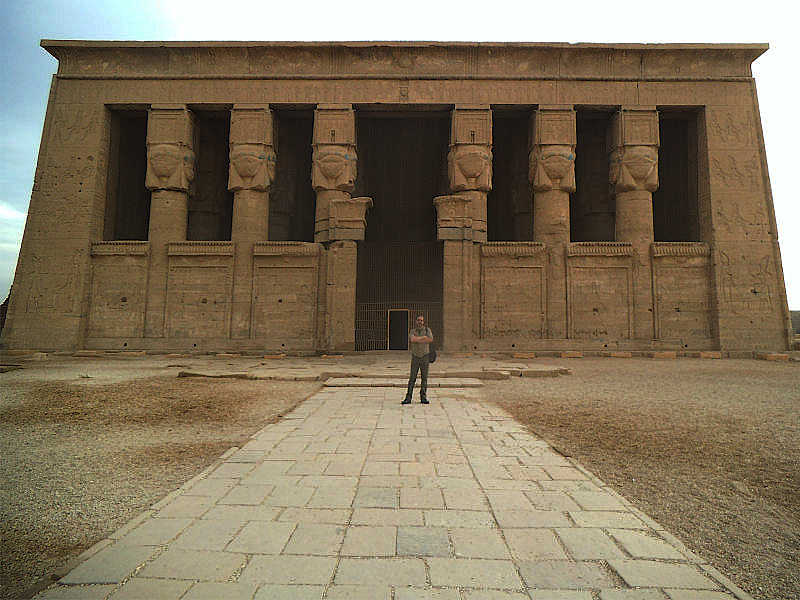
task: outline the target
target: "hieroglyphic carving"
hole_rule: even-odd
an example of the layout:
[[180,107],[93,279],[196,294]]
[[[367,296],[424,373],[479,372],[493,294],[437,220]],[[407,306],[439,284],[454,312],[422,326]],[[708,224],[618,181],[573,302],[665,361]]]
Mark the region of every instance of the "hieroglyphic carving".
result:
[[96,133],[96,129],[100,124],[98,110],[93,106],[82,104],[61,104],[56,106],[51,124],[51,143],[58,145],[65,145],[72,146],[85,144]]
[[728,108],[708,107],[706,111],[709,146],[727,148],[747,148],[755,146],[757,142],[755,135],[756,129],[752,110],[748,108]]
[[544,244],[536,242],[488,242],[481,245],[481,255],[489,257],[508,256],[514,257],[529,256],[534,256],[543,253],[546,248]]
[[762,187],[760,161],[756,151],[750,152],[714,152],[711,157],[710,166],[712,185],[739,191],[759,191]]
[[775,294],[774,286],[776,280],[772,257],[768,255],[755,256],[746,254],[719,250],[719,263],[722,279],[721,285],[722,293],[722,301],[726,303],[728,313],[736,315],[751,315],[755,313],[766,313],[771,312]]
[[632,336],[632,274],[629,266],[570,266],[569,311],[570,315],[570,337],[582,339],[626,339]]
[[26,313],[50,313],[73,314],[79,311],[82,252],[75,250],[67,261],[56,257],[56,252],[33,252],[23,266],[28,284],[26,299],[24,304]]
[[769,238],[769,222],[765,213],[763,201],[759,194],[752,194],[733,192],[719,192],[714,197],[714,225],[717,236],[730,238],[755,240]]

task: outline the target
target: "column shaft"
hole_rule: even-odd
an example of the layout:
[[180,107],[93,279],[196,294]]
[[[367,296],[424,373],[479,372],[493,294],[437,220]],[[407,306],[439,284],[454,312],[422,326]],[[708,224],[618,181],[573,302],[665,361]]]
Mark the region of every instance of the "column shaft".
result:
[[193,132],[193,118],[185,106],[157,106],[153,105],[148,115],[147,149],[148,157],[146,185],[152,191],[149,227],[150,259],[145,320],[145,337],[164,337],[167,299],[168,270],[169,266],[168,243],[187,240],[188,196],[189,187],[194,178],[195,158],[192,146]]
[[658,188],[658,114],[654,108],[635,107],[622,109],[615,115],[612,128],[611,181],[616,201],[616,241],[631,242],[634,251],[633,280],[633,339],[652,341],[655,335],[651,248],[654,239],[653,226],[652,193]]
[[273,147],[273,126],[271,112],[267,106],[247,105],[234,105],[231,116],[229,189],[234,192],[232,224],[232,240],[235,244],[233,294],[231,317],[231,338],[252,338],[253,254],[254,243],[267,240],[269,215],[269,187],[274,179],[275,157]]
[[547,273],[546,323],[547,337],[553,339],[567,338],[567,273],[566,252],[570,239],[570,193],[575,191],[575,176],[574,169],[576,136],[575,113],[572,106],[551,106],[540,106],[533,118],[532,149],[530,160],[530,178],[534,191],[533,223],[534,241],[545,243],[548,258]]

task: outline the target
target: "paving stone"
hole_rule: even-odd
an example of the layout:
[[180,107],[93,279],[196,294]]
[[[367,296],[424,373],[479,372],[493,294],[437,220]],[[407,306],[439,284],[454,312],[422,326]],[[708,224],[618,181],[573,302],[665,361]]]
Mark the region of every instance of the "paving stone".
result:
[[578,560],[591,560],[625,558],[625,556],[609,537],[602,530],[587,528],[567,528],[555,530],[559,537],[573,557]]
[[647,526],[632,513],[626,512],[598,511],[570,511],[569,515],[575,522],[578,527],[616,528],[623,529],[643,529]]
[[530,596],[526,594],[518,592],[494,590],[465,590],[463,594],[464,600],[530,600]]
[[700,590],[691,590],[665,589],[664,591],[671,600],[734,600],[733,596],[729,594],[721,592]]
[[545,472],[542,467],[525,466],[517,465],[506,465],[505,468],[512,478],[518,480],[542,480],[550,478]]
[[270,485],[237,485],[230,490],[227,494],[218,501],[219,504],[248,505],[260,505],[266,497],[269,494],[274,490],[274,486]]
[[269,484],[273,477],[284,475],[292,465],[296,462],[292,460],[268,460],[253,468],[251,464],[249,471],[246,472],[242,482],[250,485],[262,483]]
[[314,494],[315,490],[314,488],[294,486],[276,486],[274,490],[264,499],[263,504],[267,506],[294,507],[301,507],[306,505]]
[[116,585],[60,586],[52,587],[36,596],[36,600],[104,600],[110,592],[116,589]]
[[197,520],[180,535],[174,542],[171,547],[196,550],[203,550],[222,551],[238,532],[243,524],[238,521],[220,520]]
[[423,513],[421,510],[411,509],[392,509],[370,508],[354,508],[351,523],[355,525],[399,526],[424,526]]
[[416,476],[384,475],[363,475],[360,480],[360,485],[366,487],[390,487],[394,488],[407,487],[419,487],[420,482],[420,478]]
[[[268,584],[260,587],[253,600],[320,600],[323,596],[325,587],[320,585],[280,585]],[[220,598],[214,600],[223,600],[222,596]]]
[[507,559],[511,558],[505,542],[497,530],[481,528],[452,528],[449,532],[456,558],[474,558]]
[[119,546],[113,545],[102,550],[79,565],[58,581],[63,584],[116,583],[125,578],[157,551],[156,548],[145,546]]
[[239,479],[229,478],[207,478],[199,481],[184,493],[187,495],[195,495],[212,497],[216,499],[223,496],[235,485],[239,483]]
[[522,491],[512,490],[504,490],[500,491],[487,491],[486,496],[493,510],[532,510],[532,504]]
[[134,578],[129,581],[113,596],[115,599],[130,600],[141,600],[145,598],[149,600],[177,600],[182,597],[192,584],[188,582],[157,579]]
[[580,505],[583,510],[602,510],[606,511],[623,510],[627,510],[627,507],[623,504],[615,497],[604,492],[578,491],[573,491],[568,494]]
[[544,466],[543,469],[553,480],[584,480],[588,479],[587,475],[581,471],[573,467],[559,466]]
[[590,591],[564,590],[531,590],[530,595],[530,600],[592,600],[593,597]]
[[478,494],[482,493],[481,487],[478,481],[473,478],[441,477],[419,477],[419,487],[428,488],[438,488],[444,490],[454,490],[461,494]]
[[400,587],[395,589],[395,600],[461,600],[458,590],[452,589],[439,589],[407,587]]
[[442,489],[447,509],[462,510],[469,510],[488,511],[488,501],[482,492],[475,494],[466,494],[461,491],[449,489]]
[[280,554],[286,543],[296,527],[295,523],[263,522],[250,522],[245,525],[240,532],[231,542],[226,549],[230,552],[239,552],[259,554]]
[[[299,584],[318,585],[326,585],[329,581],[336,565],[336,558],[330,557],[262,556],[253,556],[242,572],[238,580],[245,583],[265,583],[291,585]],[[292,598],[297,596],[288,596]]]
[[699,572],[694,566],[686,564],[672,564],[643,560],[615,560],[608,563],[630,587],[674,587],[678,581],[682,588],[697,589],[718,589],[718,585],[709,578]]
[[392,588],[388,585],[379,586],[357,585],[334,585],[329,588],[325,597],[328,600],[391,600],[391,594]]
[[519,510],[504,510],[502,511],[495,511],[495,516],[501,528],[516,528],[520,527],[524,528],[539,527],[569,527],[571,524],[565,515],[561,512],[549,510],[544,511],[534,510],[525,511]]
[[673,547],[663,540],[642,532],[617,529],[609,530],[609,532],[633,558],[668,559],[672,559],[685,560],[686,557]]
[[322,488],[317,488],[311,498],[306,504],[309,508],[349,508],[352,504],[357,490],[348,488],[338,489],[326,487]]
[[307,523],[346,524],[350,521],[351,509],[300,508],[285,508],[278,517],[277,521],[284,522]]
[[568,511],[579,511],[580,507],[570,496],[563,492],[547,491],[526,491],[525,494],[528,499],[535,510],[553,510],[565,512]]
[[215,470],[208,475],[208,478],[219,478],[223,479],[236,478],[240,478],[245,476],[254,470],[254,465],[250,463],[228,462],[224,462],[218,466]]
[[521,575],[529,588],[559,589],[578,589],[614,587],[614,583],[611,579],[598,565],[587,562],[555,561],[526,561],[518,563]]
[[237,521],[242,525],[249,521],[273,521],[277,515],[282,512],[280,508],[263,506],[223,505],[218,505],[211,509],[202,516],[202,520],[224,520]]
[[436,469],[432,463],[410,462],[400,462],[400,475],[413,475],[431,477],[436,476]]
[[[657,590],[644,590],[600,590],[600,600],[663,600],[664,596]],[[727,600],[731,600],[729,596]]]
[[182,600],[251,600],[257,589],[257,584],[230,583],[202,582],[194,585]]
[[199,551],[170,548],[145,567],[139,574],[144,577],[197,580],[204,581],[223,581],[227,579],[244,564],[246,557],[242,554],[237,554],[230,552]]
[[397,528],[388,526],[352,526],[347,528],[341,552],[342,555],[359,556],[365,557],[394,556],[396,551]]
[[317,524],[299,524],[292,534],[283,551],[284,554],[323,555],[337,555],[345,533],[345,527],[339,525]]
[[518,560],[527,561],[548,560],[553,559],[557,560],[569,558],[559,544],[554,533],[550,529],[528,528],[521,529],[504,529],[503,534],[514,558]]
[[473,479],[473,474],[472,470],[469,465],[463,464],[437,463],[435,465],[435,469],[438,476],[444,478],[454,478]]
[[334,581],[336,585],[343,584],[378,586],[384,585],[407,586],[424,586],[426,582],[425,565],[422,560],[414,558],[342,558],[339,564]]
[[432,527],[469,527],[480,528],[495,527],[495,521],[490,512],[462,510],[424,510],[425,518],[425,525]]
[[388,508],[399,508],[399,503],[398,498],[399,494],[398,489],[385,487],[359,487],[353,502],[353,507]]
[[163,518],[161,519],[148,519],[125,536],[118,540],[117,545],[120,546],[126,545],[139,546],[157,546],[165,544],[193,522],[193,519],[186,518],[174,519]]
[[362,475],[399,475],[400,471],[399,462],[383,461],[370,461],[368,460],[363,468]]
[[537,483],[546,491],[601,491],[601,488],[597,484],[590,480],[539,480]]
[[423,509],[445,509],[442,490],[435,488],[400,488],[400,508]]
[[494,560],[435,558],[430,558],[428,561],[432,586],[451,586],[481,588],[495,588],[518,589],[522,588],[522,584],[512,561]]
[[180,518],[196,518],[201,516],[214,505],[214,499],[206,496],[189,496],[181,495],[176,498],[160,509],[155,516],[157,518],[171,519]]
[[442,528],[428,527],[399,527],[397,531],[397,554],[400,556],[450,556],[450,547],[448,534],[446,529]]
[[353,476],[360,475],[364,462],[363,458],[359,457],[357,458],[347,458],[345,459],[335,458],[331,460],[324,471],[326,475]]

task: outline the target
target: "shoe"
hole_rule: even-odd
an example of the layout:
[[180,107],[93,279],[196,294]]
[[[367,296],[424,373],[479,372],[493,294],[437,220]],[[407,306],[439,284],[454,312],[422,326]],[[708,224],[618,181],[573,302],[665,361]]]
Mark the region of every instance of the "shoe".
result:
[[404,405],[409,404],[411,403],[411,399],[407,398],[406,398],[400,403]]
[[422,398],[420,401],[421,404],[429,404],[429,402],[426,398]]

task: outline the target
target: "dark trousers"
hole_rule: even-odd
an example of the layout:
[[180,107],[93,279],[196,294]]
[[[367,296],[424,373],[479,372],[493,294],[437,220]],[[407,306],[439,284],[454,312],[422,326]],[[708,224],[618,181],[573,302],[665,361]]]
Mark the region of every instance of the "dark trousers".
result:
[[416,381],[418,371],[421,372],[421,379],[420,398],[425,400],[427,389],[427,382],[429,367],[428,355],[427,354],[421,357],[417,357],[412,355],[410,373],[406,398],[410,400],[413,396],[413,392]]

